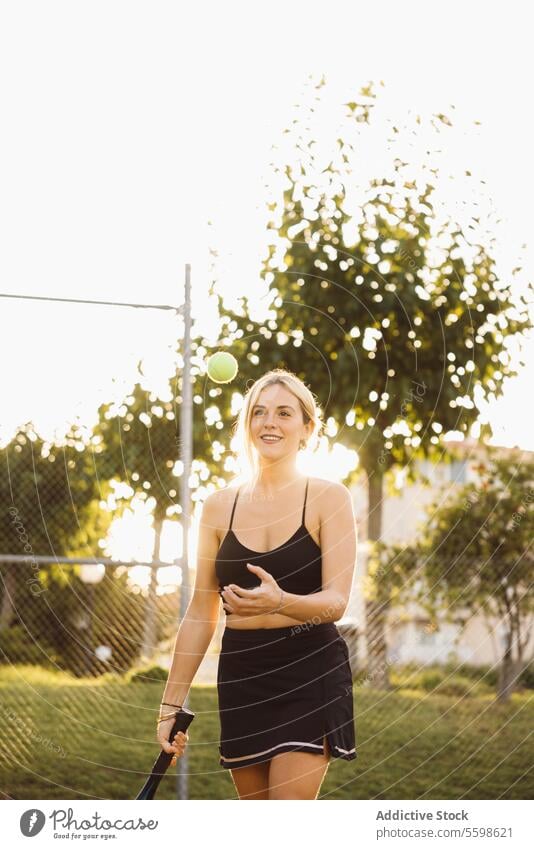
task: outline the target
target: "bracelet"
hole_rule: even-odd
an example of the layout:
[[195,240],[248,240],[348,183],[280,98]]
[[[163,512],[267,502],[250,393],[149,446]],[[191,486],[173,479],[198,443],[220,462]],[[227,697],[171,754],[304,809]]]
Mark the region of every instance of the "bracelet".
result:
[[283,594],[283,590],[279,591],[281,592],[279,605],[272,611],[271,610],[271,614],[277,613],[280,609],[282,605]]
[[168,713],[170,714],[162,715],[157,719],[156,724],[160,724],[159,723],[168,719],[173,718],[178,714],[175,713]]
[[178,708],[182,708],[182,705],[176,705],[172,703],[168,703],[162,702],[159,704],[164,704],[170,706],[176,707]]

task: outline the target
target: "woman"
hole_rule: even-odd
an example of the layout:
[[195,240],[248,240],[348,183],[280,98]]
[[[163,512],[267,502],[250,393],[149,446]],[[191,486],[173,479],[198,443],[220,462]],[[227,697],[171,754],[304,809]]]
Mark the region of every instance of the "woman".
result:
[[[334,623],[343,616],[349,600],[356,557],[356,527],[349,490],[341,484],[302,475],[297,468],[298,451],[317,438],[322,424],[313,394],[297,376],[282,369],[274,369],[257,380],[247,392],[237,423],[242,458],[249,465],[249,479],[211,494],[203,504],[194,594],[176,638],[175,654],[160,708],[161,715],[183,704],[195,674],[214,634],[222,601],[226,617],[217,676],[221,730],[220,765],[229,768],[240,799],[316,799],[331,758],[356,759],[351,672],[347,646]],[[176,753],[173,762],[183,754],[188,737],[180,732],[171,744],[167,741],[173,718],[160,722],[158,737],[163,750]]]

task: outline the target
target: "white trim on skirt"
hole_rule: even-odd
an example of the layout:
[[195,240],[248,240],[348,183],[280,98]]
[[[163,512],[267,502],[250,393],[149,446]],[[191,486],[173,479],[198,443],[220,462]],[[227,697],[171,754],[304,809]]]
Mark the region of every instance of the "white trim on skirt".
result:
[[[231,758],[228,758],[221,755],[222,760],[226,762],[233,762],[246,760],[263,755],[283,746],[293,745],[298,746],[305,746],[318,749],[324,751],[323,745],[308,743],[310,742],[294,741],[283,742],[268,749],[255,753],[249,755]],[[350,754],[355,752],[355,747],[350,750],[346,750],[336,745],[335,748],[344,754]]]

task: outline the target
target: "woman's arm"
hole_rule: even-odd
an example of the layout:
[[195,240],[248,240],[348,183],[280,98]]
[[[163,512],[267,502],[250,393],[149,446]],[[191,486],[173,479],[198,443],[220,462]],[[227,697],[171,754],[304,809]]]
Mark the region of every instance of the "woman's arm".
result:
[[217,525],[217,514],[218,492],[210,494],[204,503],[200,521],[196,575],[193,596],[178,630],[173,651],[173,659],[166,685],[161,701],[183,706],[193,679],[211,642],[219,618],[220,604],[219,589],[215,573],[215,559],[218,549],[219,543],[216,531]]
[[276,612],[302,622],[311,621],[315,623],[336,621],[342,617],[349,602],[356,560],[357,544],[357,528],[349,490],[343,484],[331,483],[323,491],[320,510],[321,516],[322,591],[304,595],[283,592],[281,606],[278,607],[281,591],[274,578],[260,567],[249,564],[249,568],[263,583],[254,590],[245,590],[231,584],[228,591],[223,592],[224,606],[229,612],[244,616],[271,612],[276,608]]

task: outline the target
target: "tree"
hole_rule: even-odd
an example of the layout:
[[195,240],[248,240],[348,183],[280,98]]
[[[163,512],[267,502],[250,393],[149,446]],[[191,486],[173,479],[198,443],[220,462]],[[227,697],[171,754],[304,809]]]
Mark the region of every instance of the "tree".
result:
[[[347,103],[344,126],[322,155],[309,127],[316,103],[287,131],[293,141],[291,161],[273,167],[276,176],[284,180],[283,194],[270,205],[269,250],[261,273],[272,296],[267,320],[251,320],[248,298],[243,296],[239,312],[220,307],[228,335],[243,353],[240,359],[241,380],[277,365],[290,369],[307,383],[313,375],[314,393],[325,398],[324,410],[331,436],[358,453],[361,467],[346,479],[349,485],[363,469],[369,492],[367,536],[370,543],[381,540],[384,479],[396,466],[408,467],[408,480],[413,480],[412,462],[418,457],[437,458],[444,454],[443,436],[453,430],[467,435],[478,418],[480,400],[501,395],[505,378],[515,375],[508,342],[530,327],[525,298],[514,294],[514,271],[508,280],[499,279],[492,254],[495,240],[484,235],[478,216],[463,225],[438,209],[432,198],[441,176],[430,150],[418,169],[394,152],[399,138],[417,134],[421,125],[420,115],[401,133],[398,127],[390,126],[391,168],[382,178],[363,179],[357,146],[369,128],[377,95],[369,85]],[[388,686],[383,605],[368,599],[366,632],[371,664],[386,670],[376,683]],[[453,124],[446,115],[435,115],[431,121],[437,140]],[[481,439],[492,432],[490,426],[480,426]],[[313,97],[320,99],[321,81]]]
[[[48,568],[41,567],[34,557],[41,555],[69,557],[88,556],[89,552],[98,550],[99,540],[106,535],[112,516],[100,505],[110,492],[107,482],[97,481],[92,473],[81,432],[76,426],[71,426],[62,443],[52,444],[45,441],[36,433],[32,423],[28,422],[19,428],[8,444],[2,448],[3,473],[0,477],[0,499],[5,506],[0,523],[0,549],[1,553],[26,556],[26,562],[1,563],[2,601],[0,611],[0,633],[20,625],[23,629],[19,660],[23,660],[25,649],[36,658],[41,647],[43,663],[49,646],[63,659],[80,648],[72,644],[67,612],[76,607],[76,568],[72,565],[52,563]],[[30,644],[32,639],[37,644],[35,651]],[[3,632],[2,637],[9,641],[9,635]]]
[[509,457],[499,456],[495,449],[490,449],[488,463],[478,465],[479,482],[465,485],[443,504],[434,503],[429,507],[428,518],[421,539],[419,559],[423,566],[430,609],[447,609],[449,618],[462,622],[479,612],[487,618],[491,629],[495,628],[495,618],[504,628],[504,643],[498,688],[498,700],[507,701],[523,669],[525,649],[531,636],[534,608],[534,600],[531,590],[534,578],[534,554],[532,550],[534,531],[534,459],[517,451]]
[[[394,609],[397,616],[402,616],[403,608],[415,601],[420,592],[421,574],[419,552],[415,544],[403,544],[399,543],[387,544],[379,540],[373,543],[368,554],[367,571],[364,581],[364,593],[368,603],[378,610],[382,621],[386,620],[390,611]],[[367,680],[373,680],[373,687],[384,688],[384,681],[389,682],[389,668],[398,658],[390,657],[384,652],[382,665],[373,662],[373,654],[368,659],[368,667]]]

